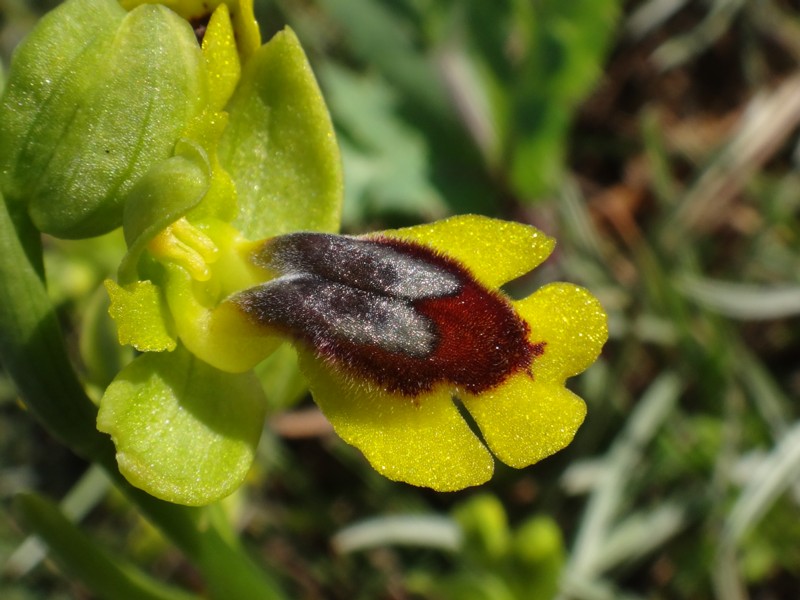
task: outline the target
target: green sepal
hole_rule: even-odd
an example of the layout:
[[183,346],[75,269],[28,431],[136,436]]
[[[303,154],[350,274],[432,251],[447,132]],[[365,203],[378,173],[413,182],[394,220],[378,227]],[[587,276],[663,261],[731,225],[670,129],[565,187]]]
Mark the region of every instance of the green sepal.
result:
[[189,122],[204,110],[208,94],[204,60],[190,25],[164,6],[141,6],[126,14],[114,0],[70,0],[44,18],[15,54],[0,111],[0,169],[3,189],[13,201],[27,201],[31,216],[38,229],[59,237],[73,238],[90,237],[118,227],[122,221],[123,200],[134,184],[152,165],[171,156],[176,142]]
[[294,407],[308,392],[308,385],[300,370],[297,353],[293,345],[284,342],[254,368],[268,399],[270,412],[276,412]]
[[247,237],[254,240],[299,230],[336,231],[339,227],[342,193],[342,176],[340,158],[330,117],[306,57],[294,33],[287,28],[256,51],[245,65],[239,85],[227,108],[230,120],[219,147],[220,160],[235,182],[238,195],[239,213],[233,224]]
[[119,469],[130,483],[161,499],[185,505],[206,505],[229,495],[241,485],[252,463],[263,425],[266,400],[257,379],[252,373],[232,374],[222,372],[197,359],[179,345],[173,353],[145,353],[123,369],[107,389],[102,399],[97,421],[98,429],[110,434],[116,446]]
[[125,12],[117,3],[110,0],[70,0],[44,16],[35,28],[18,47],[14,54],[0,111],[0,179],[3,191],[10,202],[27,199],[31,185],[45,173],[50,158],[57,150],[47,143],[66,135],[75,109],[71,99],[85,97],[94,85],[99,66],[106,58],[105,54],[112,43],[114,33],[125,16]]

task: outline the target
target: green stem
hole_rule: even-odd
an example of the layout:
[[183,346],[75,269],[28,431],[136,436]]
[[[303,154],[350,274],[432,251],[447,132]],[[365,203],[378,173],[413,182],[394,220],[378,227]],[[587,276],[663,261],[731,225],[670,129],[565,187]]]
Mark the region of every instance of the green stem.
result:
[[284,597],[272,579],[252,561],[237,543],[226,537],[202,509],[194,509],[163,502],[131,486],[118,472],[114,447],[109,438],[95,429],[96,409],[85,393],[70,362],[58,322],[43,281],[40,234],[21,211],[12,216],[6,203],[0,198],[0,335],[0,360],[15,383],[29,410],[51,434],[77,454],[104,467],[120,490],[169,538],[193,561],[205,575],[212,597],[228,599],[279,599]]

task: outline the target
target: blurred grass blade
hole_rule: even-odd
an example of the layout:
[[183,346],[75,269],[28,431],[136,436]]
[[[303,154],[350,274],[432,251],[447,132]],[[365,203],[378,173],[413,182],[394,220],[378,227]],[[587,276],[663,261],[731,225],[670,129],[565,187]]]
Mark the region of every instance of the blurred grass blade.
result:
[[682,200],[671,228],[672,242],[676,246],[685,242],[683,231],[705,229],[720,222],[728,217],[729,212],[725,209],[733,198],[766,161],[782,148],[788,137],[792,135],[800,121],[800,73],[795,73],[774,90],[756,95],[743,111],[741,120],[734,135],[725,147],[705,170]]
[[606,545],[613,528],[613,523],[625,504],[625,491],[631,474],[641,459],[645,446],[653,437],[659,428],[669,416],[682,390],[681,380],[675,373],[665,372],[656,379],[644,394],[627,421],[627,426],[615,441],[606,458],[606,473],[592,494],[578,532],[573,552],[565,574],[567,580],[577,580],[590,579],[601,574],[600,569],[605,559]]
[[766,458],[760,468],[753,473],[730,512],[726,522],[722,538],[722,546],[735,546],[749,529],[753,527],[770,508],[781,494],[797,482],[800,472],[800,423],[796,423]]
[[642,116],[639,120],[649,168],[652,172],[652,187],[658,201],[662,207],[671,207],[681,195],[681,185],[672,170],[671,157],[668,150],[668,145],[665,138],[665,126],[662,121],[662,116],[657,109],[651,107],[643,110]]
[[408,515],[406,516],[380,517],[359,522],[340,530],[332,539],[332,546],[338,553],[343,554],[376,547],[391,545],[401,545],[434,548],[450,551],[456,551],[461,547],[462,535],[460,528],[452,519],[438,516]]
[[[66,518],[73,522],[80,522],[105,496],[110,487],[111,483],[104,470],[99,465],[92,465],[72,488],[59,504],[60,509]],[[28,537],[23,542],[9,558],[3,568],[4,572],[17,578],[22,577],[40,563],[47,553],[47,548],[38,537]]]
[[18,507],[28,525],[46,542],[56,559],[69,571],[77,577],[100,597],[115,600],[197,600],[195,596],[155,581],[131,565],[112,557],[65,517],[54,504],[42,497],[32,494],[23,494],[16,499]]
[[749,596],[741,579],[739,567],[737,563],[734,550],[730,548],[725,548],[718,554],[712,575],[716,596],[720,600],[749,600]]
[[639,5],[631,14],[626,23],[626,29],[633,37],[637,38],[642,37],[653,30],[661,26],[686,4],[689,0],[650,0]]
[[734,355],[738,363],[737,373],[744,386],[747,390],[762,418],[769,425],[774,438],[779,439],[785,434],[789,427],[793,402],[783,393],[777,383],[759,360],[744,348],[739,348]]
[[496,168],[499,158],[499,150],[500,146],[497,128],[492,116],[488,86],[484,85],[474,63],[460,44],[450,42],[444,44],[437,54],[436,59],[438,70],[464,125],[481,153],[486,164]]
[[638,512],[628,517],[614,528],[606,541],[603,553],[597,566],[598,572],[607,572],[614,568],[646,556],[678,533],[686,525],[686,513],[682,507],[673,503],[666,502],[647,512]]
[[653,58],[658,68],[665,70],[673,68],[684,63],[710,47],[730,29],[732,21],[740,9],[746,5],[746,0],[712,0],[710,10],[703,21],[692,30],[684,35],[672,37],[653,52]]
[[729,317],[745,320],[766,320],[786,318],[800,314],[800,285],[786,285],[767,287],[688,276],[679,280],[678,284],[683,293],[710,310]]
[[603,581],[570,580],[564,583],[562,587],[562,593],[557,598],[557,600],[643,600],[642,596],[634,595],[622,592],[614,586],[611,582]]
[[560,186],[557,207],[560,213],[571,244],[595,257],[599,258],[603,256],[601,248],[601,237],[595,226],[587,208],[586,202],[575,179],[571,177],[566,177]]

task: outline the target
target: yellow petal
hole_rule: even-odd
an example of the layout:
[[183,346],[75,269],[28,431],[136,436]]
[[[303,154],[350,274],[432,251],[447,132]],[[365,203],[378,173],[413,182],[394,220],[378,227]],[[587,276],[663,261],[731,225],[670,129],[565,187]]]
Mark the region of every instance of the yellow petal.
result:
[[463,215],[428,224],[383,232],[386,236],[425,244],[463,263],[481,283],[491,288],[496,288],[516,278],[529,272],[543,262],[551,253],[555,244],[554,240],[532,226],[475,215]]
[[488,451],[472,432],[456,408],[449,392],[444,389],[412,399],[385,391],[361,381],[339,374],[305,351],[300,351],[301,367],[308,380],[315,400],[342,439],[360,450],[376,470],[389,479],[432,488],[438,491],[454,491],[486,482],[493,473],[493,461]]
[[244,63],[261,44],[260,32],[259,27],[254,15],[253,0],[121,0],[120,4],[128,11],[142,4],[163,4],[190,22],[210,15],[221,4],[226,4],[231,15],[239,53]]
[[528,374],[518,374],[496,388],[478,395],[464,394],[462,400],[464,405],[476,421],[487,443],[498,459],[515,468],[525,467],[559,451],[571,442],[586,413],[585,403],[579,397],[560,385],[533,381]]
[[566,378],[580,373],[596,360],[608,336],[607,317],[598,300],[584,288],[568,283],[554,283],[543,287],[526,299],[513,303],[519,314],[530,326],[530,341],[534,343],[545,342],[543,355],[535,359],[532,368],[537,382],[563,382]]
[[120,345],[130,344],[140,351],[147,352],[173,351],[176,346],[176,339],[171,331],[169,314],[162,302],[158,287],[148,280],[135,282],[123,287],[108,278],[104,283],[111,301],[109,313],[117,325]]
[[241,66],[237,50],[235,36],[227,5],[221,4],[213,13],[207,27],[202,45],[203,53],[208,69],[210,84],[209,88],[211,110],[218,111],[223,109],[232,95],[239,80],[241,72]]
[[260,27],[254,16],[253,0],[227,0],[227,3],[230,8],[239,51],[242,57],[242,63],[246,62],[249,58],[261,45]]

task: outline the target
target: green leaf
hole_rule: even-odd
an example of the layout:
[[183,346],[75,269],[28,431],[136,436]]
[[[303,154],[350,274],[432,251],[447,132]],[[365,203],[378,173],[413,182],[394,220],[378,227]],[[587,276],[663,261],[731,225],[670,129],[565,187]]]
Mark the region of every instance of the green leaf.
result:
[[220,371],[204,363],[179,346],[174,352],[142,355],[120,372],[102,397],[97,428],[111,435],[117,449],[117,459],[121,473],[134,485],[159,498],[186,505],[205,505],[227,496],[240,486],[250,468],[263,425],[266,402],[258,381],[252,373],[234,375]]
[[415,23],[390,3],[377,0],[322,0],[321,4],[335,20],[337,25],[343,29],[347,43],[361,59],[378,68],[397,90],[436,119],[451,120],[453,113],[448,101],[447,90],[433,64],[420,49],[425,33],[415,30]]
[[[10,208],[0,194],[0,317],[0,360],[6,373],[10,375],[24,400],[27,410],[45,424],[51,435],[86,458],[95,454],[103,440],[93,426],[95,407],[86,396],[69,359],[57,316],[48,296],[41,272],[42,258],[41,237],[23,213],[11,214]],[[46,364],[46,376],[42,375]]]
[[336,116],[337,126],[345,135],[341,142],[343,162],[347,180],[345,221],[368,221],[373,214],[397,213],[416,216],[421,215],[429,219],[444,215],[447,209],[430,179],[430,151],[425,139],[419,132],[401,119],[398,113],[400,100],[394,90],[381,78],[374,75],[360,76],[330,62],[321,72],[321,79],[326,89],[329,105]]
[[523,0],[507,0],[497,3],[455,4],[456,10],[465,12],[461,20],[467,24],[471,58],[482,81],[485,96],[491,107],[493,131],[500,147],[490,149],[489,161],[503,164],[517,192],[530,200],[550,192],[558,185],[563,169],[568,131],[578,105],[597,80],[619,10],[619,0],[544,0],[534,3]]
[[287,28],[254,53],[245,66],[239,86],[227,108],[231,118],[219,148],[219,158],[236,183],[239,212],[234,224],[251,240],[299,230],[337,231],[339,225],[342,193],[342,176],[339,154],[329,115],[305,55],[294,33]]
[[110,555],[107,550],[98,546],[74,524],[69,521],[50,501],[33,494],[24,494],[17,499],[17,505],[27,523],[48,545],[51,551],[65,568],[81,580],[100,597],[121,600],[191,600],[197,597],[152,579],[132,565]]
[[71,0],[45,17],[16,53],[0,110],[0,169],[3,189],[13,201],[28,203],[31,217],[39,229],[59,237],[90,237],[113,229],[122,224],[122,202],[133,185],[154,163],[170,157],[179,135],[206,104],[207,86],[203,59],[190,24],[163,6],[141,6],[127,14],[114,0]]
[[512,120],[506,132],[507,148],[511,155],[510,172],[512,181],[519,192],[532,199],[557,187],[563,169],[568,131],[579,103],[597,81],[605,54],[611,40],[620,4],[618,0],[579,0],[575,1],[547,0],[534,5],[516,0],[512,15],[512,23],[523,23],[521,37],[527,38],[528,46],[510,85],[512,93]]

